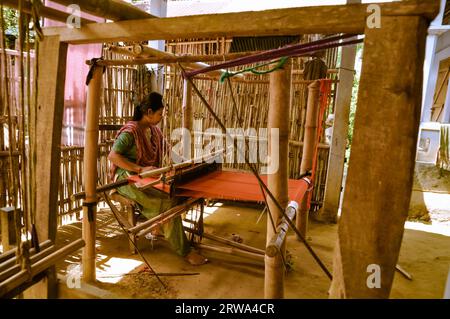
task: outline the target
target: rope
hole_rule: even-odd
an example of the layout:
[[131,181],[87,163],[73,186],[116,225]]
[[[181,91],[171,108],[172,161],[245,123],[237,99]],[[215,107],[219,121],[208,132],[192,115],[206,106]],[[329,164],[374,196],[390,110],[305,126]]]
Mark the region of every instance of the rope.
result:
[[[36,18],[33,12],[33,26],[35,31],[38,36],[35,38],[34,45],[34,51],[35,55],[34,62],[34,76],[33,83],[34,87],[33,92],[33,109],[37,110],[39,88],[38,84],[39,78],[39,65],[38,61],[39,53],[39,45],[42,38],[38,32],[39,24],[39,19],[35,22]],[[36,253],[40,251],[39,242],[36,226],[36,199],[35,192],[31,191],[30,194],[30,204],[32,232],[31,238],[32,240],[32,246],[36,249]],[[29,159],[30,167],[36,167],[37,162],[36,155],[37,151],[36,134],[36,130],[31,130],[30,135],[30,157]],[[30,182],[29,180],[30,189],[33,190],[37,188],[35,170],[30,170]],[[32,128],[37,126],[37,112],[29,113],[29,124]],[[38,6],[37,1],[42,5],[39,0],[33,0],[33,7]],[[38,9],[34,9],[38,13]]]
[[[33,28],[36,33],[37,37],[36,36],[36,41],[42,41],[42,40],[44,36],[42,29],[40,25],[40,10],[43,5],[41,1],[42,0],[31,0],[31,1]],[[37,54],[36,52],[36,56],[37,58]]]
[[327,38],[312,42],[300,44],[289,45],[279,49],[270,50],[249,56],[239,58],[215,65],[207,67],[202,69],[185,72],[185,76],[190,78],[194,76],[216,70],[225,69],[237,66],[271,60],[287,56],[302,55],[308,55],[315,52],[330,48],[355,44],[358,43],[363,42],[363,39],[348,39],[354,37],[354,35],[341,35]]
[[[227,78],[227,82],[232,100],[233,104],[233,110],[238,121],[241,128],[242,127],[243,129],[244,124],[242,119],[239,114],[236,101],[234,95],[231,84],[230,78],[228,76]],[[259,185],[261,190],[271,224],[274,233],[276,233],[276,227],[273,216],[268,204],[265,192],[261,185]],[[282,260],[283,265],[286,271],[287,267],[285,259],[284,254],[281,253],[280,255],[282,259]],[[246,145],[246,150],[250,150],[247,138],[246,139],[244,135],[245,147]],[[249,162],[248,159],[248,153],[245,153],[246,160]],[[286,58],[281,65],[281,66],[285,64],[287,58]],[[280,67],[275,68],[279,70]],[[274,71],[273,69],[271,72]],[[249,165],[251,164],[250,162]]]
[[223,83],[225,79],[229,79],[229,78],[242,73],[250,72],[257,75],[262,75],[270,73],[279,69],[282,68],[288,59],[288,57],[284,57],[274,62],[278,62],[277,63],[277,65],[271,69],[262,71],[257,71],[256,69],[272,64],[273,62],[270,62],[255,66],[256,67],[251,67],[244,69],[240,71],[234,72],[227,71],[223,73],[219,79],[220,83]]
[[[332,79],[321,79],[320,82],[320,102],[319,100],[320,105],[319,112],[317,120],[317,128],[313,156],[311,172],[311,185],[315,184],[314,183],[314,178],[315,178],[318,159],[319,142],[323,132],[323,120],[324,116],[328,103],[329,97],[331,93],[331,89]],[[312,197],[312,191],[308,191],[307,198],[307,210],[309,211],[311,203]]]
[[142,254],[135,241],[128,232],[125,228],[125,227],[122,223],[117,216],[118,212],[116,211],[117,209],[111,201],[107,193],[105,191],[103,194],[105,199],[107,203],[110,207],[116,220],[124,233],[126,234],[128,238],[131,242],[141,258],[164,288],[167,289],[167,287],[161,279],[154,270],[143,254]]

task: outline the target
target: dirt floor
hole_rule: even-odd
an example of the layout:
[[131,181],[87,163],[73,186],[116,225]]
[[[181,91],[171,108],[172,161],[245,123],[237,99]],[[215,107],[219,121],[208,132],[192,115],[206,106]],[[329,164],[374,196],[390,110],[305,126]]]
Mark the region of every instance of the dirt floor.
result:
[[[202,252],[210,261],[207,265],[193,267],[174,254],[163,240],[159,239],[152,244],[150,240],[143,238],[138,243],[143,254],[157,273],[165,273],[161,278],[166,288],[152,275],[146,271],[139,255],[131,255],[127,240],[108,210],[102,210],[99,214],[97,277],[98,281],[94,286],[108,293],[103,295],[112,298],[263,298],[264,284],[264,262],[242,257],[235,257],[227,254],[207,251]],[[450,196],[445,188],[450,184],[448,179],[425,183],[437,171],[429,167],[420,167],[416,175],[415,192],[411,204],[411,220],[406,223],[404,236],[398,264],[413,276],[412,282],[397,272],[394,281],[390,298],[442,298],[450,265]],[[265,241],[266,217],[261,215],[262,207],[247,207],[237,204],[216,203],[213,207],[206,208],[205,217],[205,231],[230,239],[241,238],[245,244],[264,249]],[[330,282],[303,245],[290,233],[287,246],[291,270],[287,273],[285,283],[285,298],[328,298],[328,291]],[[337,234],[337,225],[327,225],[311,222],[308,234],[310,244],[330,270],[332,266],[333,250]],[[59,243],[81,237],[81,226],[79,222],[62,227],[59,234]],[[69,264],[79,264],[79,256],[58,265],[59,275],[64,276]],[[62,297],[73,298],[77,296],[74,290],[68,289],[62,280]],[[437,201],[433,200],[436,195],[443,196]],[[202,243],[211,243],[208,239],[203,239]],[[434,191],[423,193],[423,189]],[[427,214],[430,219],[421,218]],[[417,211],[423,211],[421,215],[416,214]],[[84,297],[94,297],[94,293]]]

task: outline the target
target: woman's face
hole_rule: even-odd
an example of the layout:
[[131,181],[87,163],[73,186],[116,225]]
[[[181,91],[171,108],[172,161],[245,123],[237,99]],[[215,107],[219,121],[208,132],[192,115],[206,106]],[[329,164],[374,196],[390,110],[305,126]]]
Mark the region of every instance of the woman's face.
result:
[[150,125],[156,125],[161,121],[163,114],[164,108],[160,108],[160,109],[154,112],[150,109],[148,111],[147,115],[148,121]]

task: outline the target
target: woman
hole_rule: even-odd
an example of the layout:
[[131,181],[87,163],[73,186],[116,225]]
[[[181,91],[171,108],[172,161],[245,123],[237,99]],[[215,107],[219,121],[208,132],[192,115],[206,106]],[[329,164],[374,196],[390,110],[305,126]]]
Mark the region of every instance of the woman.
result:
[[[163,151],[168,147],[160,129],[156,126],[161,120],[164,107],[160,93],[152,92],[135,108],[133,119],[124,125],[118,133],[108,158],[112,163],[112,174],[117,181],[126,178],[131,174],[138,174],[142,172],[160,167],[162,163]],[[142,208],[142,214],[149,219],[167,210],[176,204],[175,200],[157,190],[152,189],[141,191],[134,184],[121,187],[117,189],[120,194],[138,203]],[[191,250],[188,240],[184,232],[181,217],[178,216],[162,226],[164,235],[177,254],[184,256],[191,265],[200,265],[207,262],[206,258]]]

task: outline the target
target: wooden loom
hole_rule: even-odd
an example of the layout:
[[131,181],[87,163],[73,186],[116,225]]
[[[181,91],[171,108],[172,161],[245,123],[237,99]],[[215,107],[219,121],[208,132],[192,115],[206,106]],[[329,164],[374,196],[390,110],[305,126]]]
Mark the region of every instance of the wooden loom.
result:
[[[242,200],[260,202],[264,201],[264,196],[261,192],[257,180],[252,174],[232,171],[222,171],[222,164],[215,162],[209,163],[205,162],[197,164],[193,163],[187,164],[179,163],[177,168],[172,170],[168,167],[160,168],[143,173],[144,177],[137,175],[130,176],[128,180],[121,183],[133,183],[139,190],[155,189],[172,197],[181,197],[185,199],[183,203],[173,207],[157,216],[138,225],[121,218],[120,214],[114,213],[120,223],[124,225],[131,241],[135,241],[131,245],[133,252],[136,247],[136,240],[140,237],[144,236],[161,225],[184,213],[195,206],[200,204],[200,215],[197,221],[186,220],[194,225],[194,229],[185,227],[186,231],[196,235],[200,238],[204,237],[232,247],[228,249],[197,243],[197,247],[202,249],[223,252],[264,261],[265,251],[210,234],[204,232],[203,225],[204,198],[213,199]],[[289,196],[293,203],[300,203],[305,196],[310,184],[310,180],[306,177],[300,180],[289,180]],[[279,249],[284,240],[286,230],[286,226],[280,228],[275,237],[284,230],[282,237],[272,245],[270,249],[272,256],[277,254],[273,252]],[[117,182],[97,189],[98,193],[104,191],[117,186]],[[113,211],[115,208],[106,194],[105,198]],[[122,202],[121,198],[115,194],[114,200]],[[298,209],[298,205],[291,203],[289,207],[295,206],[295,213]],[[267,177],[262,179],[267,183]],[[83,196],[78,194],[75,196]]]

